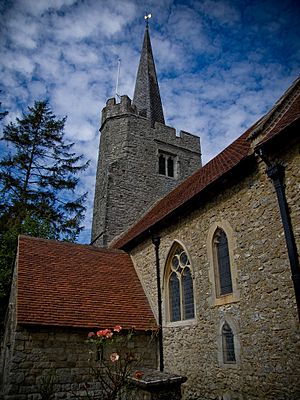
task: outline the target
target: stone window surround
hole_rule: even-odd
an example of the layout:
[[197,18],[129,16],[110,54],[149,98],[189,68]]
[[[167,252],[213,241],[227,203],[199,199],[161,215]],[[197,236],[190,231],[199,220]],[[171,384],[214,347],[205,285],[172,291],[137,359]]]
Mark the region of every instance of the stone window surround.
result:
[[[163,281],[162,290],[164,306],[164,313],[163,317],[164,327],[180,327],[190,325],[196,325],[197,323],[196,317],[197,313],[196,311],[195,290],[195,286],[194,282],[195,278],[192,259],[186,247],[180,240],[174,239],[167,253],[166,260],[164,264]],[[194,318],[176,321],[170,321],[169,307],[169,289],[167,280],[169,271],[169,260],[174,248],[177,244],[178,245],[183,248],[187,255],[189,259],[190,263],[190,269],[193,282],[193,287],[194,309]]]
[[[220,321],[219,326],[217,337],[218,359],[219,367],[224,368],[232,369],[236,369],[240,367],[240,350],[239,331],[238,326],[234,319],[230,316],[225,314],[221,317]],[[224,362],[223,347],[223,342],[222,329],[225,323],[229,325],[233,333],[235,357],[236,361],[234,362]]]
[[[178,158],[176,155],[164,150],[158,149],[158,172],[160,176],[163,176],[170,179],[177,179],[178,175]],[[159,161],[161,156],[164,156],[165,160],[165,174],[161,174],[159,171]],[[173,161],[173,176],[170,176],[168,173],[168,160],[170,157]]]
[[[211,285],[212,295],[209,297],[208,302],[212,307],[237,302],[240,300],[240,293],[237,287],[237,269],[234,260],[234,253],[236,249],[236,243],[235,234],[231,226],[227,220],[221,219],[221,220],[214,222],[209,229],[207,237],[207,246],[209,265],[209,278]],[[218,268],[215,251],[214,240],[214,236],[217,229],[222,229],[225,233],[227,237],[228,243],[230,263],[231,270],[232,286],[232,293],[218,296],[217,291],[217,286]]]

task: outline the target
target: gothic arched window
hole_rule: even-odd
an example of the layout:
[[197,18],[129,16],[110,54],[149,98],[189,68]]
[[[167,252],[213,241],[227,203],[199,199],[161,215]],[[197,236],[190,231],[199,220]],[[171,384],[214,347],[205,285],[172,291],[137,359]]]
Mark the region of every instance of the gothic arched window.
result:
[[228,242],[226,234],[220,227],[215,232],[213,240],[215,257],[215,263],[217,279],[216,278],[217,286],[217,291],[219,296],[220,296],[232,293],[233,289],[232,284],[231,270],[229,253]]
[[222,343],[223,357],[223,361],[225,364],[228,363],[235,363],[236,361],[235,351],[234,342],[234,336],[233,332],[231,328],[227,322],[225,322],[222,328],[222,333],[221,331],[222,337]]
[[186,252],[177,242],[173,247],[168,258],[165,279],[166,279],[168,312],[170,322],[193,319],[195,315],[194,304],[194,300],[193,281],[190,261]]

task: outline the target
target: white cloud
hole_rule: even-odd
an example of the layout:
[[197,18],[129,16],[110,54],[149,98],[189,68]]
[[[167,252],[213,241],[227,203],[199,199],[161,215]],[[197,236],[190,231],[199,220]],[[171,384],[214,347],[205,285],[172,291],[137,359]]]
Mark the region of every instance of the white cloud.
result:
[[16,8],[22,10],[25,14],[29,14],[33,16],[39,16],[48,10],[51,9],[59,10],[60,9],[64,6],[69,6],[75,3],[76,0],[37,0],[39,1],[33,0],[26,0],[26,3],[22,0],[18,0],[17,2],[16,0]]
[[8,65],[9,70],[22,75],[27,75],[29,78],[32,75],[35,67],[34,62],[28,57],[24,54],[11,52],[6,55],[5,60]]
[[204,0],[199,7],[202,13],[203,13],[210,18],[214,19],[223,26],[227,24],[231,26],[238,23],[240,20],[240,15],[238,11],[229,1],[209,0]]
[[145,12],[151,12],[153,17],[150,21],[150,31],[167,124],[200,135],[204,162],[209,160],[239,135],[266,111],[299,74],[300,54],[298,32],[299,9],[290,2],[286,4],[269,0],[248,2],[221,0],[185,1],[159,0],[149,0],[146,5],[136,0],[85,0],[78,2],[74,0],[18,0],[2,4],[2,21],[0,43],[2,104],[10,111],[9,121],[37,99],[48,99],[55,114],[59,117],[67,115],[66,137],[75,143],[75,149],[91,161],[91,167],[82,175],[81,191],[88,191],[87,231],[82,235],[82,240],[88,241],[99,138],[100,112],[107,99],[113,96],[115,91],[118,58],[122,58],[118,93],[133,96],[135,75],[137,70],[144,27],[143,17]]

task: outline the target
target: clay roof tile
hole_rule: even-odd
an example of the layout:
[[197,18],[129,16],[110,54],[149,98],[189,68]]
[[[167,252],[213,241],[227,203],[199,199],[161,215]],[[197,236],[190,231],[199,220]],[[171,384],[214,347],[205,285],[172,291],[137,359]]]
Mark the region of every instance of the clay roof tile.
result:
[[153,322],[154,317],[135,270],[130,257],[122,251],[97,248],[91,246],[20,236],[19,241],[17,288],[17,320],[19,324],[51,325],[92,328],[111,328],[118,324],[127,329],[133,326],[139,330],[147,330]]

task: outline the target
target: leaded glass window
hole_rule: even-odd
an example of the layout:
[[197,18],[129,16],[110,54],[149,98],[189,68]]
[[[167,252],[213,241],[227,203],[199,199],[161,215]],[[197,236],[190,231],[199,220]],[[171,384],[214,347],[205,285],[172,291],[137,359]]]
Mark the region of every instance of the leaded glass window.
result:
[[181,319],[181,315],[180,296],[180,287],[179,280],[175,272],[173,272],[170,276],[169,282],[170,300],[170,320],[173,321],[177,321]]
[[168,285],[168,289],[169,317],[171,322],[191,319],[195,317],[194,304],[193,281],[190,262],[187,253],[178,243],[171,252],[168,263],[167,273]]
[[224,231],[219,228],[216,232],[214,238],[214,242],[216,259],[218,280],[219,287],[218,288],[219,295],[225,295],[233,292],[232,286],[232,282],[230,262],[228,243],[227,237]]
[[227,322],[225,322],[222,328],[222,337],[223,355],[223,359],[224,363],[235,363],[236,361],[234,343],[234,336],[232,330]]
[[183,301],[184,319],[189,319],[194,318],[194,309],[193,288],[193,283],[190,269],[189,268],[185,268],[182,274],[183,297]]

